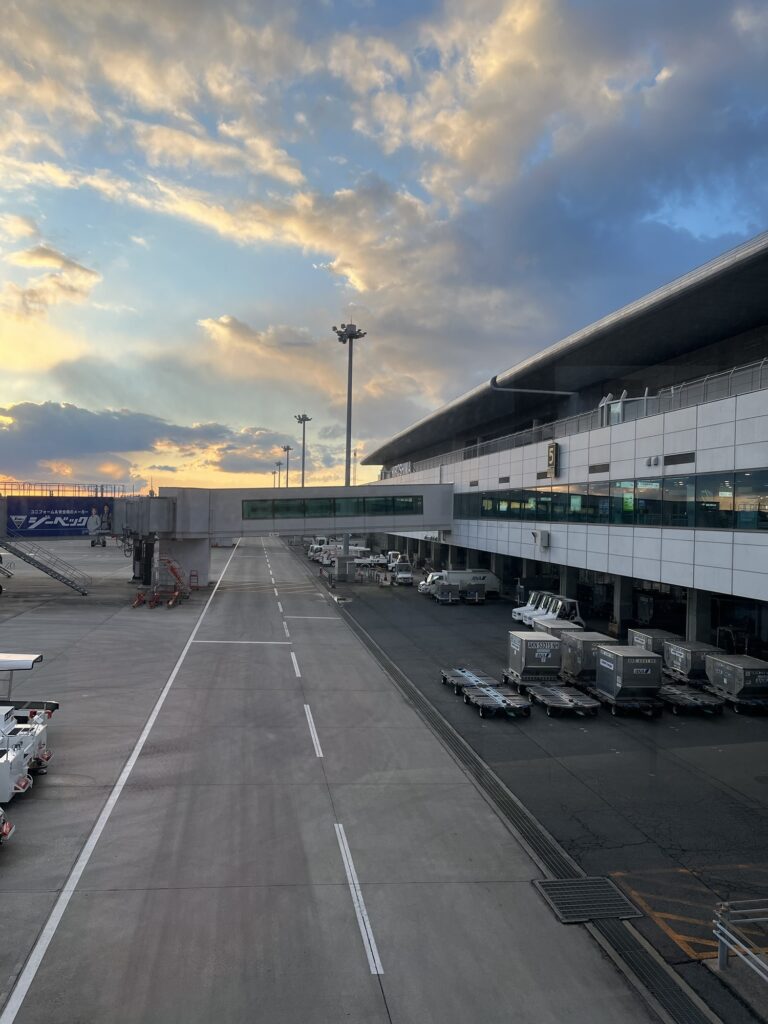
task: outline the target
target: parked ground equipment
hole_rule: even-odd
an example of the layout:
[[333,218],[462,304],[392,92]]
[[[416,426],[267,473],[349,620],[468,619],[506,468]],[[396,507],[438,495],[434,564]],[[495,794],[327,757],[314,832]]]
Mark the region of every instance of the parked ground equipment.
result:
[[708,683],[707,690],[725,700],[735,713],[744,710],[761,711],[768,711],[768,662],[746,655],[727,655],[719,653],[706,655],[705,666]]
[[584,626],[572,621],[557,620],[549,622],[544,621],[537,625],[537,629],[561,640],[565,633],[580,632],[584,632]]
[[636,628],[628,630],[628,645],[637,647],[663,655],[663,646],[665,641],[676,642],[683,640],[681,636],[662,629],[650,628]]
[[486,591],[484,583],[469,583],[463,594],[464,601],[468,604],[484,604],[486,597]]
[[561,675],[564,680],[576,682],[592,681],[596,680],[596,665],[600,647],[617,645],[619,641],[599,632],[581,631],[566,631],[561,637]]
[[713,693],[708,692],[702,689],[679,683],[665,683],[659,691],[659,697],[675,716],[683,712],[698,712],[706,714],[718,715],[722,714],[725,703],[725,699]]
[[17,719],[16,708],[11,705],[0,705],[0,803],[6,803],[19,793],[23,793],[33,785],[32,772],[44,774],[52,755],[47,746],[47,714],[41,709],[32,718],[28,713]]
[[544,623],[563,620],[574,622],[582,626],[586,625],[581,617],[578,601],[558,594],[548,605],[546,609],[525,615],[523,621],[534,629],[540,629]]
[[[520,617],[515,621],[521,621],[525,625],[532,628],[532,618],[536,615],[544,615],[559,595],[552,593],[543,593],[540,600],[536,606],[527,606],[522,609]],[[513,610],[513,619],[515,611],[519,609]]]
[[586,685],[587,692],[610,707],[612,716],[624,711],[636,711],[655,717],[661,713],[663,705],[658,696],[661,685],[661,656],[633,647],[621,645],[603,645],[597,651],[596,678],[594,686]]
[[522,622],[524,614],[540,607],[546,597],[552,596],[552,592],[541,590],[532,590],[526,603],[517,607],[512,610],[512,620],[518,622]]
[[511,683],[517,686],[531,682],[559,682],[559,677],[561,653],[559,640],[546,633],[538,632],[509,631],[507,669],[503,677],[504,683]]
[[461,599],[458,585],[446,583],[441,580],[436,586],[434,597],[437,603],[442,604],[459,604]]
[[413,586],[413,571],[409,562],[401,561],[394,565],[391,571],[392,583],[396,585],[400,585]]
[[678,681],[703,685],[706,681],[706,673],[705,658],[707,654],[725,654],[713,645],[699,641],[678,640],[665,640],[663,644],[664,674]]
[[592,717],[597,716],[601,703],[593,697],[587,695],[574,687],[563,685],[549,685],[538,683],[526,684],[525,689],[531,702],[539,703],[544,706],[549,717],[567,713]]
[[3,810],[0,807],[0,845],[4,842],[11,838],[15,831],[15,827],[6,816]]
[[442,670],[441,677],[443,684],[452,686],[455,694],[462,694],[464,702],[476,707],[480,717],[494,717],[500,713],[513,717],[526,717],[530,715],[531,706],[529,701],[491,677],[464,668],[449,670]]

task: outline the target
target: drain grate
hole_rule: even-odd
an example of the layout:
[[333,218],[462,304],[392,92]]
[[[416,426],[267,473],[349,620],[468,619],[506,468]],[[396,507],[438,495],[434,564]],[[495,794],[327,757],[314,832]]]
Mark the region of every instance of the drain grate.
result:
[[533,884],[541,893],[562,923],[581,923],[598,919],[613,918],[623,919],[642,916],[641,912],[630,902],[610,879],[603,877],[585,877],[579,878],[544,880],[534,880]]

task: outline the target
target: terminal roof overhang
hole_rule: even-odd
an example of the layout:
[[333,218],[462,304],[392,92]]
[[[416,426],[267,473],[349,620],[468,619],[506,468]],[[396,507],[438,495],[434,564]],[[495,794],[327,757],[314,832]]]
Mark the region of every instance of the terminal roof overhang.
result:
[[[737,335],[768,322],[768,231],[733,250],[573,334],[496,376],[499,386],[576,391],[684,355],[723,338]],[[364,465],[392,464],[409,458],[411,454],[461,435],[470,436],[501,417],[535,415],[541,396],[497,392],[486,381],[393,437],[363,460]]]

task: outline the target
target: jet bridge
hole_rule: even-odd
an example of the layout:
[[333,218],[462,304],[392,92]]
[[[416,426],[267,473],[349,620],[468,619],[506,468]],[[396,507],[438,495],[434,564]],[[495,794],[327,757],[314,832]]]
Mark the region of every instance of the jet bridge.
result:
[[210,563],[210,544],[231,542],[234,538],[273,535],[305,536],[451,530],[453,515],[453,484],[417,484],[387,485],[371,484],[352,487],[321,487],[244,489],[161,488],[159,497],[115,498],[113,513],[113,531],[128,542],[159,542],[161,552],[177,562],[185,573],[196,572],[201,586],[207,585]]

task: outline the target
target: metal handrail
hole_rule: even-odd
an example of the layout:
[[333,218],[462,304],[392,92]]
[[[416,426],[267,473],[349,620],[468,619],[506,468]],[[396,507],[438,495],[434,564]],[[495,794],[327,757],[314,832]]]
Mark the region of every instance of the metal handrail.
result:
[[92,582],[91,577],[41,545],[30,541],[16,533],[9,531],[4,539],[35,561],[39,565],[44,566],[53,572],[83,587],[89,587]]
[[[665,412],[669,412],[760,390],[768,386],[767,357],[760,361],[658,390],[657,396],[645,396],[622,399],[622,422],[634,421]],[[394,475],[405,475],[519,447],[542,441],[548,441],[602,427],[599,408],[473,445],[409,464],[409,471]],[[707,397],[709,384],[724,382],[723,393]],[[392,478],[391,471],[382,470],[380,479]],[[702,388],[701,396],[695,394],[695,388]]]
[[[713,923],[713,931],[718,943],[718,969],[723,970],[727,969],[729,952],[733,953],[764,981],[768,983],[768,961],[763,947],[759,946],[749,935],[747,929],[757,925],[768,926],[768,903],[763,899],[726,902],[718,904],[715,909]],[[768,930],[762,927],[766,941],[768,941]]]

